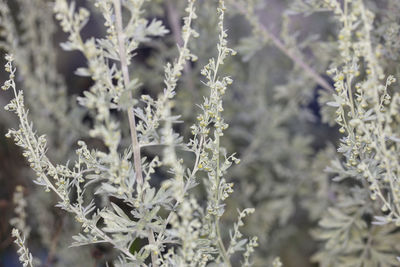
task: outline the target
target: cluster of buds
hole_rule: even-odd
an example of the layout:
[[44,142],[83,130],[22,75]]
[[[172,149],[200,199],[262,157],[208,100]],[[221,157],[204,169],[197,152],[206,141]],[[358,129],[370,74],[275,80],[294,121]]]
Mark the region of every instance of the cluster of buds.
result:
[[9,80],[6,80],[2,87],[1,86],[2,90],[7,90],[11,87],[14,87],[15,85],[14,81],[15,75],[15,68],[13,68],[12,64],[13,60],[14,60],[12,55],[6,55],[5,58],[7,62],[5,65],[5,71],[9,73]]

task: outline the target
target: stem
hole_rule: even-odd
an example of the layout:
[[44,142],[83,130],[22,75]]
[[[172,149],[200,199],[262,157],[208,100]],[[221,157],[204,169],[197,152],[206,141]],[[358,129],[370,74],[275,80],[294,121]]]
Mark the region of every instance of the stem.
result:
[[[129,73],[128,69],[127,58],[125,47],[125,43],[123,30],[122,19],[121,5],[120,0],[113,0],[115,10],[116,22],[116,29],[117,33],[121,66],[125,88],[126,89],[130,83]],[[134,111],[133,107],[128,108],[128,114],[129,122],[132,144],[133,155],[136,174],[136,180],[139,186],[143,184],[143,180],[141,158],[140,148],[137,136],[136,125]],[[154,236],[153,229],[148,229],[149,234],[148,239],[150,244],[156,246]],[[158,267],[157,261],[157,257],[153,250],[151,252],[152,267]]]
[[[187,43],[187,41],[182,39],[182,34],[180,22],[180,18],[177,12],[177,8],[173,5],[171,0],[167,0],[165,1],[167,12],[167,16],[175,42],[180,46],[184,46],[186,49]],[[194,89],[196,89],[193,81],[191,77],[192,69],[192,68],[189,62],[184,63],[184,72],[186,76],[185,82],[187,87],[193,93],[189,95],[193,98],[191,99],[197,99],[199,96],[199,91]],[[191,20],[192,18],[193,17],[188,18]]]
[[[219,222],[220,217],[217,214],[215,217],[215,223],[218,240],[218,244],[220,248],[221,254],[225,264],[230,267],[231,266],[229,257],[225,248],[225,246],[222,240],[222,237],[220,229]],[[217,188],[216,192],[216,196],[215,196],[219,203],[219,196],[220,172],[220,167],[219,169],[220,161],[219,159],[220,155],[219,151],[220,149],[220,139],[218,133],[216,137],[217,147],[217,158],[216,179],[216,188]]]
[[[351,83],[352,79],[351,77],[353,75],[348,73],[346,75],[346,82],[348,94],[350,105],[352,116],[352,118],[356,118],[355,111],[353,97],[352,86],[351,88],[352,81]],[[349,28],[348,13],[348,0],[345,0],[344,5],[344,24],[345,28]]]
[[[216,184],[215,197],[217,201],[217,204],[219,204],[219,196],[220,174],[220,137],[218,133],[216,135],[216,154],[217,152],[216,159],[216,173],[215,178]],[[219,222],[220,217],[217,215],[215,215],[215,226],[216,228],[218,245],[220,249],[221,255],[225,264],[230,267],[231,266],[230,261],[223,243],[220,229]],[[214,86],[217,80],[217,75],[219,67],[221,64],[221,58],[222,56],[221,51],[219,51],[212,81],[212,83]],[[218,112],[217,110],[217,116],[219,119],[220,114],[219,110]],[[222,34],[222,29],[221,32]]]
[[[136,257],[129,252],[126,248],[122,247],[117,243],[116,243],[105,233],[94,224],[90,223],[83,214],[81,210],[74,206],[75,205],[70,204],[66,209],[67,211],[75,214],[84,218],[87,222],[88,227],[97,233],[97,235],[107,242],[114,245],[114,246],[128,257],[134,261],[136,260]],[[27,145],[27,149],[36,157],[38,157],[38,151],[32,145],[30,137],[29,138],[28,133],[31,133],[30,126],[26,119],[27,118],[27,114],[23,106],[20,105],[19,101],[16,101],[17,105],[17,115],[19,118],[21,128],[25,133],[23,136]],[[65,197],[53,184],[44,172],[41,176],[47,187],[57,194],[57,195],[61,200],[65,201]],[[56,168],[45,155],[42,155],[42,160],[46,163],[48,168],[55,170]],[[12,86],[15,99],[17,99],[17,92],[14,81],[12,81]]]
[[[125,43],[122,23],[121,4],[119,0],[113,0],[115,10],[116,22],[116,27],[118,40],[119,50],[119,54],[124,83],[126,89],[130,83],[129,72],[128,70],[127,57],[125,49]],[[128,114],[132,146],[135,170],[136,172],[136,179],[138,184],[141,185],[143,184],[143,180],[141,159],[141,155],[140,148],[137,136],[136,125],[134,111],[133,107],[127,109]]]
[[232,3],[238,10],[241,14],[245,16],[249,21],[252,20],[257,24],[252,26],[258,28],[259,28],[261,34],[264,41],[271,40],[274,45],[283,53],[288,57],[297,65],[303,69],[307,75],[323,88],[328,91],[334,91],[334,88],[322,77],[298,55],[294,53],[287,48],[285,46],[281,40],[271,32],[256,18],[248,18],[248,14],[246,13],[245,8],[234,0]]
[[222,240],[220,231],[219,222],[217,221],[216,225],[216,229],[218,238],[218,242],[221,252],[222,257],[226,266],[231,267],[230,261],[228,256],[224,245]]
[[[167,15],[168,19],[175,42],[180,46],[184,46],[187,45],[187,41],[182,39],[182,35],[180,22],[180,18],[176,11],[176,7],[174,7],[170,0],[166,0]],[[190,64],[186,63],[184,66],[185,73],[189,75],[191,73],[192,69]],[[191,89],[195,89],[192,83],[191,85]],[[190,20],[192,19],[190,16]]]
[[[399,214],[399,205],[400,201],[397,193],[395,187],[393,180],[396,180],[396,177],[392,173],[391,165],[389,161],[389,157],[390,153],[387,148],[385,138],[384,129],[381,122],[385,122],[385,118],[382,115],[379,104],[379,93],[375,88],[375,99],[376,105],[374,106],[377,117],[377,121],[378,141],[380,144],[383,151],[381,152],[386,169],[389,176],[390,190],[393,197],[394,207],[392,208],[387,202],[383,195],[380,198],[385,199],[384,203],[386,204],[388,209],[389,209],[395,214]],[[372,64],[372,62],[376,61],[371,44],[371,40],[370,31],[367,26],[369,22],[365,11],[365,7],[362,1],[360,1],[361,5],[361,16],[364,24],[367,43],[368,59],[368,64],[372,71],[372,75],[374,83],[379,84],[378,71],[375,64]]]

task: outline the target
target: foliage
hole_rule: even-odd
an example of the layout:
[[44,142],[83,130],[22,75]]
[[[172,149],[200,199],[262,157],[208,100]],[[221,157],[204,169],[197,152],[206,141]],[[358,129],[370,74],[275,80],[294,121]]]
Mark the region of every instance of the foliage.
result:
[[[23,266],[40,266],[39,260],[32,257],[26,241],[40,237],[39,243],[49,251],[45,265],[80,266],[81,262],[120,266],[310,266],[311,262],[324,266],[398,266],[400,250],[398,243],[400,219],[399,107],[400,101],[396,81],[399,77],[399,3],[395,0],[289,0],[285,1],[259,0],[178,1],[122,0],[97,0],[76,2],[64,0],[0,1],[1,48],[7,53],[5,68],[7,77],[1,89],[12,91],[13,97],[4,108],[16,115],[18,125],[6,115],[8,134],[20,148],[34,174],[26,170],[22,173],[45,190],[35,190],[25,181],[16,187],[13,199],[16,215],[9,221]],[[68,66],[71,59],[76,60],[73,73],[81,78],[74,83],[65,81],[60,66]],[[91,256],[88,249],[67,248],[70,244],[104,250],[99,257]],[[61,51],[53,44],[61,38]],[[52,209],[53,203],[65,213]]]

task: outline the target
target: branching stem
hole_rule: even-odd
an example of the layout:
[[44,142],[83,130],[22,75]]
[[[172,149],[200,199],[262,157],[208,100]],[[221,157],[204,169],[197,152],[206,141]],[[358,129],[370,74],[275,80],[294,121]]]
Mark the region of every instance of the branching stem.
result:
[[[119,54],[121,65],[121,69],[126,90],[130,83],[129,71],[128,70],[127,57],[125,47],[125,42],[123,30],[122,19],[121,5],[120,0],[113,0],[115,11],[116,27],[118,40],[119,50]],[[134,112],[134,108],[130,107],[128,110],[128,114],[132,146],[134,163],[136,176],[136,180],[139,186],[143,184],[143,179],[140,148],[137,136],[136,124]],[[148,229],[149,234],[148,239],[150,244],[155,245],[154,233],[152,229]],[[151,256],[152,262],[152,266],[157,267],[157,256],[152,249]]]

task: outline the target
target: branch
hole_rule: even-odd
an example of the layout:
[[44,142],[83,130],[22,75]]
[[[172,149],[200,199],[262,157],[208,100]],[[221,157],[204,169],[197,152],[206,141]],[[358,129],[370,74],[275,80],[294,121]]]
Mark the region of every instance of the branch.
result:
[[298,55],[289,50],[280,39],[267,29],[259,20],[255,15],[250,18],[250,14],[246,13],[245,8],[235,0],[232,3],[242,15],[246,17],[249,21],[252,26],[259,30],[261,34],[264,41],[271,40],[274,45],[283,53],[288,57],[297,65],[303,69],[307,75],[323,88],[328,91],[334,92],[334,88],[322,77]]
[[[172,3],[171,0],[166,0],[167,16],[168,20],[174,39],[174,40],[181,48],[184,44],[184,40],[182,38],[182,34],[180,22],[180,17]],[[184,73],[186,74],[187,80],[186,78],[186,83],[189,89],[190,89],[194,96],[198,97],[198,90],[195,90],[195,87],[191,77],[190,78],[191,71],[192,73],[192,68],[189,62],[184,63]]]
[[[118,40],[119,48],[119,53],[124,83],[126,88],[129,86],[130,82],[128,67],[126,59],[127,57],[125,47],[125,43],[123,30],[122,19],[121,5],[120,0],[113,0],[115,10],[116,22],[116,28]],[[134,162],[136,174],[136,180],[139,185],[143,185],[143,180],[141,158],[140,148],[137,136],[136,125],[134,111],[133,107],[128,108],[128,114],[130,130],[132,143],[132,147],[134,158]],[[155,245],[154,234],[152,229],[149,229],[149,234],[148,239],[150,244]],[[152,266],[157,267],[157,257],[153,250],[151,253]]]
[[[125,49],[125,43],[122,22],[121,8],[121,4],[119,0],[113,0],[115,10],[117,33],[118,37],[119,53],[124,83],[126,89],[130,83],[129,71],[128,73],[127,57]],[[128,108],[128,114],[132,146],[135,170],[137,183],[142,186],[143,180],[141,159],[141,155],[140,148],[137,136],[136,125],[134,111],[133,107]]]

